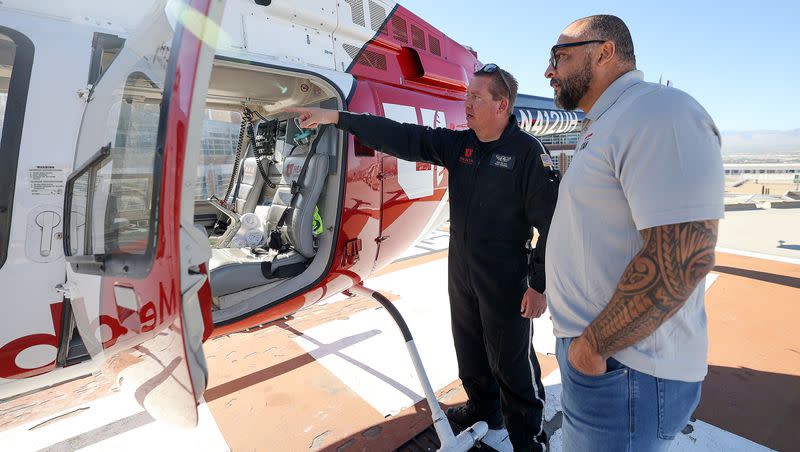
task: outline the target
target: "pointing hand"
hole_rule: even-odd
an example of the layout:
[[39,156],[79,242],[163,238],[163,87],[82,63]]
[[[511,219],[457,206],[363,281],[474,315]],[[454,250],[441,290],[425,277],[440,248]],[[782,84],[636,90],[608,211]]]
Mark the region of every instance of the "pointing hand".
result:
[[290,107],[282,111],[293,113],[297,113],[300,121],[299,125],[301,128],[308,129],[314,128],[320,125],[329,124],[336,124],[339,118],[339,114],[338,110],[305,107]]

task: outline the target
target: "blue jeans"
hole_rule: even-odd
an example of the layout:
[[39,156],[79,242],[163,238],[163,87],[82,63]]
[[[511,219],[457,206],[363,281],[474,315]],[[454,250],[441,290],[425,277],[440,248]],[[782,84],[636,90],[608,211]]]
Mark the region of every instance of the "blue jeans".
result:
[[564,452],[603,451],[666,451],[677,434],[683,429],[699,402],[702,382],[686,382],[659,378],[634,370],[611,358],[607,362],[607,373],[597,376],[588,376],[574,369],[567,359],[567,349],[574,338],[558,338],[556,350],[562,381],[561,401],[563,413],[562,432]]

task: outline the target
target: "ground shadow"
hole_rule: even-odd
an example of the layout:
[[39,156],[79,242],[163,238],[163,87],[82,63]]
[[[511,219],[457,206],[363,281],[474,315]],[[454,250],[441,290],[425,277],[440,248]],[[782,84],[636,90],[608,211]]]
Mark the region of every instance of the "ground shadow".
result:
[[[703,385],[701,401],[694,415],[698,419],[765,446],[778,450],[793,450],[800,442],[800,376],[759,371],[747,368],[737,368],[717,366],[709,366],[709,371]],[[800,350],[790,350],[799,355]]]
[[315,362],[326,355],[333,355],[338,357],[381,380],[413,400],[423,397],[391,377],[382,373],[363,363],[343,353],[341,351],[355,344],[366,341],[382,333],[380,330],[372,330],[346,337],[327,344],[321,342],[294,328],[283,321],[272,324],[314,344],[317,348],[311,351],[221,384],[211,387],[205,391],[204,397],[207,403],[251,386],[274,378]]
[[778,274],[740,268],[734,267],[716,265],[713,270],[715,272],[729,274],[771,283],[794,288],[800,288],[800,278]]
[[800,244],[786,244],[785,240],[780,240],[779,239],[777,248],[784,249],[786,249],[800,251]]
[[[431,451],[438,450],[440,442],[432,425],[432,420],[427,400],[419,400],[412,409],[403,410],[402,414],[391,416],[383,420],[319,449],[328,452],[365,451],[389,451],[408,452]],[[563,417],[562,412],[558,410],[549,420],[545,420],[543,428],[550,439],[561,426]],[[438,393],[440,406],[445,413],[448,408],[464,403],[457,398],[447,401],[447,396]],[[547,392],[547,397],[560,397],[561,390],[560,383],[546,386]],[[488,446],[482,445],[473,449],[469,452],[477,452],[495,450]],[[457,434],[463,429],[451,424],[454,433]]]
[[[400,415],[392,416],[369,427],[365,428],[331,444],[317,449],[326,452],[367,451],[396,451],[401,452],[438,450],[440,443],[433,430],[430,412],[427,402],[423,400],[416,403],[413,410]],[[440,405],[444,411],[453,405],[442,403]]]

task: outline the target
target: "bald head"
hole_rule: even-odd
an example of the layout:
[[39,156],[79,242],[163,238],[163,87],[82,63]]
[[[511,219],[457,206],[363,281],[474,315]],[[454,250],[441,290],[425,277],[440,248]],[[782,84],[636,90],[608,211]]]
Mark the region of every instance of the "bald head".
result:
[[596,40],[612,41],[615,45],[615,54],[620,65],[627,70],[631,70],[636,68],[636,62],[633,44],[629,29],[621,19],[612,15],[593,15],[575,21],[568,26],[561,35],[582,39],[581,40]]
[[550,63],[544,74],[554,89],[555,104],[567,110],[580,108],[588,112],[607,87],[624,74],[636,68],[634,49],[630,33],[624,22],[617,17],[609,15],[595,15],[576,20],[565,28],[551,52]]

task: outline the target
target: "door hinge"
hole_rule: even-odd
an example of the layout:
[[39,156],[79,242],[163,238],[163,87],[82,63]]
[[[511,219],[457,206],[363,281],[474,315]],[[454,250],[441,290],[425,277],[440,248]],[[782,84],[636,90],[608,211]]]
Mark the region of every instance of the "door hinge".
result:
[[78,89],[76,93],[79,99],[87,103],[88,103],[93,99],[94,95],[93,91],[90,87],[86,89]]
[[73,282],[65,282],[56,285],[55,290],[60,293],[66,298],[72,298],[72,293],[76,287],[76,284]]

